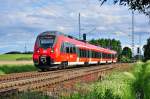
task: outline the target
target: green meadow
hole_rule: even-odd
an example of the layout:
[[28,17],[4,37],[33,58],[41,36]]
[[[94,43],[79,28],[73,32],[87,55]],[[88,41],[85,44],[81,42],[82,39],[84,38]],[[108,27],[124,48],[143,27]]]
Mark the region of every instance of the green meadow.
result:
[[1,54],[0,57],[0,61],[10,61],[23,60],[32,60],[32,54]]
[[[32,54],[1,54],[0,57],[0,75],[3,74],[17,73],[22,72],[34,71],[37,70],[33,64],[29,64],[27,65],[19,63],[17,64],[12,64],[12,62],[15,63],[17,63],[17,61],[24,61],[22,62],[27,61],[32,61]],[[5,61],[6,65],[3,64]],[[8,61],[9,64],[7,64]]]
[[14,73],[27,72],[32,71],[36,71],[37,69],[35,66],[31,65],[0,65],[0,75]]

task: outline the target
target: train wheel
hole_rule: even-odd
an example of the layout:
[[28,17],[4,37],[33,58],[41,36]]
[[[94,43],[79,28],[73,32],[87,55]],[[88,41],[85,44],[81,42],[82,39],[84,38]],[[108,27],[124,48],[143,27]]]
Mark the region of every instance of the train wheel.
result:
[[45,69],[41,69],[42,72],[46,72],[48,70]]
[[84,65],[87,66],[90,64],[87,62],[85,62]]
[[68,62],[62,62],[62,67],[63,69],[67,67],[68,66]]
[[97,65],[100,65],[100,61],[98,61]]
[[66,62],[62,62],[61,65],[60,64],[58,68],[60,69],[64,69],[68,66],[68,62],[64,61]]

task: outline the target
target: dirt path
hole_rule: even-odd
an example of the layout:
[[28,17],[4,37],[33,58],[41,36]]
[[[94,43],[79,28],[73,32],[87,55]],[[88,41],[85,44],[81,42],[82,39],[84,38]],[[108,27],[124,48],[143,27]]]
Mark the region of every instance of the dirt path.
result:
[[32,59],[31,61],[0,61],[0,65],[22,65],[33,64],[33,63]]

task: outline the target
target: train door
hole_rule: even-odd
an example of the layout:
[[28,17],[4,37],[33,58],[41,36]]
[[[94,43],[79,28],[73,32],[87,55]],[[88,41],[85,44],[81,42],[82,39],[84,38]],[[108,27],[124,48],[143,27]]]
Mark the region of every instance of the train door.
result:
[[77,57],[76,53],[76,49],[75,45],[70,43],[69,46],[69,63],[70,61],[73,66],[76,61]]
[[65,42],[64,42],[61,44],[60,54],[59,58],[60,56],[60,61],[63,62],[68,60],[68,53],[67,55],[68,49]]

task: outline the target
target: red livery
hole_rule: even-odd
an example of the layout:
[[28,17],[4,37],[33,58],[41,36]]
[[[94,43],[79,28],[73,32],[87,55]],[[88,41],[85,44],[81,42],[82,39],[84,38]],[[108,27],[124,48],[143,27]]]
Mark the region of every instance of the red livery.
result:
[[78,40],[72,37],[61,33],[62,32],[54,31],[48,31],[44,32],[39,35],[38,36],[36,40],[34,48],[33,59],[35,66],[43,70],[45,69],[49,69],[50,67],[55,66],[62,68],[72,65],[85,65],[92,64],[111,63],[115,63],[117,60],[117,52],[115,51],[100,47],[93,45],[83,41]]

